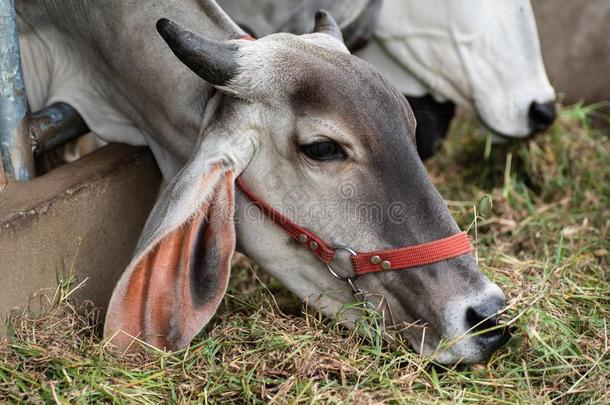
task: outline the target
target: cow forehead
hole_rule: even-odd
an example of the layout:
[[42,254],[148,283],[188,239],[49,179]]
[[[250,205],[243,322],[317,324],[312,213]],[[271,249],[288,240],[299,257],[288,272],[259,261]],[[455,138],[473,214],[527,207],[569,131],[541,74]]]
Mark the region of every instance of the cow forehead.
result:
[[350,56],[349,60],[343,61],[331,66],[322,66],[311,69],[296,82],[290,93],[290,106],[295,115],[301,116],[306,114],[325,117],[335,120],[339,120],[342,127],[347,129],[362,142],[375,150],[379,150],[378,146],[389,147],[397,147],[409,142],[415,131],[415,120],[406,100],[378,73],[371,68],[368,64]]
[[408,142],[415,130],[414,119],[405,99],[396,92],[385,82],[376,83],[365,80],[356,80],[341,74],[328,75],[326,71],[311,72],[296,83],[289,95],[289,104],[292,112],[296,117],[307,116],[320,117],[338,122],[341,127],[346,129],[361,142],[373,147],[381,145],[400,144]]
[[[318,39],[310,35],[298,37],[291,35],[281,35],[278,42],[259,51],[266,54],[264,60],[254,66],[255,71],[249,74],[257,76],[256,83],[249,81],[254,86],[266,82],[263,92],[277,102],[286,104],[295,116],[315,115],[340,120],[343,127],[365,138],[363,140],[370,144],[392,141],[400,143],[409,142],[414,133],[415,121],[407,102],[373,66],[341,49],[335,45],[331,46],[324,42],[319,47]],[[331,43],[341,44],[326,35],[319,35],[319,39],[323,41],[329,38]]]

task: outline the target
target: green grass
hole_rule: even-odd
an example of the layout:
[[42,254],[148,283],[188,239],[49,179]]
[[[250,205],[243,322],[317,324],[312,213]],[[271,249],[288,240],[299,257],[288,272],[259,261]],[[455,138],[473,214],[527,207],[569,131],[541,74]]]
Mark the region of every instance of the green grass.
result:
[[51,307],[41,315],[17,314],[13,319],[12,340],[0,346],[0,402],[45,402],[68,403],[114,402],[121,403],[197,402],[206,403],[317,403],[398,403],[610,403],[610,358],[608,336],[610,305],[608,271],[610,260],[610,145],[608,131],[597,130],[589,123],[597,108],[579,105],[563,109],[556,126],[533,141],[489,149],[485,134],[467,118],[460,119],[452,128],[452,136],[441,154],[428,164],[430,173],[461,226],[469,229],[477,244],[478,262],[491,279],[500,284],[510,299],[506,317],[516,329],[511,341],[483,365],[450,368],[434,365],[398,343],[388,344],[346,330],[303,307],[292,294],[244,260],[236,263],[230,289],[217,318],[188,349],[171,354],[151,350],[121,357],[108,353],[100,339],[100,320],[96,309],[84,306],[77,313],[66,296],[70,287],[64,284]]

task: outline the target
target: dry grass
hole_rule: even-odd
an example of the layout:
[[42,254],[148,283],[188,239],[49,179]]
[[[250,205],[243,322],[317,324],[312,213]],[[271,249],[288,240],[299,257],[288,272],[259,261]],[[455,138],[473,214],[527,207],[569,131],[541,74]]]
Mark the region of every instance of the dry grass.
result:
[[236,266],[230,290],[215,321],[187,350],[168,354],[149,349],[146,354],[118,357],[108,353],[99,338],[100,324],[96,309],[84,307],[77,313],[65,296],[71,287],[63,285],[49,310],[36,317],[24,313],[13,318],[13,339],[0,347],[0,397],[5,401],[76,403],[104,402],[133,403],[185,402],[374,403],[381,402],[432,403],[445,402],[522,403],[610,403],[608,323],[610,314],[608,268],[610,256],[610,136],[588,126],[595,107],[574,106],[563,110],[559,120],[551,131],[531,142],[490,149],[471,122],[465,119],[454,125],[452,138],[443,152],[427,166],[461,225],[477,239],[479,261],[485,272],[507,292],[511,304],[507,315],[516,328],[512,340],[483,366],[443,368],[397,344],[388,346],[374,337],[366,339],[308,311],[274,279],[256,273],[242,263]]

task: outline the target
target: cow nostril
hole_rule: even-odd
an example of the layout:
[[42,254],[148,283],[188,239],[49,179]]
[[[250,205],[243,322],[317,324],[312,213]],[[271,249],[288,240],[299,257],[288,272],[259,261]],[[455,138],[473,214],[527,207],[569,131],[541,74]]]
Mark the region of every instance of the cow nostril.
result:
[[535,101],[530,105],[529,113],[530,125],[533,134],[534,133],[541,132],[545,130],[553,123],[556,118],[556,110],[554,102],[539,103]]
[[507,327],[499,326],[495,315],[504,307],[505,303],[504,299],[500,298],[491,298],[480,305],[468,307],[465,314],[467,326],[472,334],[477,334],[474,337],[486,353],[490,354],[508,340],[510,336],[510,332]]
[[474,307],[469,307],[466,312],[466,319],[469,329],[472,333],[481,331],[492,328],[497,326],[497,322],[495,318],[495,313],[492,313],[486,316],[479,312]]
[[466,311],[466,318],[467,326],[473,331],[481,331],[493,327],[497,325],[496,316],[500,310],[505,306],[505,300],[503,297],[493,296],[489,296],[484,301],[477,305],[469,306]]

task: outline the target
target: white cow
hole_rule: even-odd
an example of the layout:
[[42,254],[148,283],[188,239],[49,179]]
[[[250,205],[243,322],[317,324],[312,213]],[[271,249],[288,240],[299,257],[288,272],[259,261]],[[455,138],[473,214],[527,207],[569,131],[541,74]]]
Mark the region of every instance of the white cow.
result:
[[[374,64],[404,94],[408,96],[420,125],[428,118],[424,115],[438,110],[437,120],[446,120],[447,114],[452,115],[453,110],[442,104],[436,104],[430,100],[410,100],[430,95],[439,103],[449,100],[464,108],[475,111],[483,123],[496,134],[496,138],[524,138],[547,128],[555,118],[555,93],[547,77],[542,59],[533,11],[529,0],[494,1],[484,0],[384,0],[369,44],[355,54]],[[220,3],[237,22],[243,23],[258,34],[265,35],[278,29],[298,33],[311,29],[313,10],[318,7],[324,7],[337,16],[339,23],[351,15],[345,11],[346,4],[353,5],[353,14],[368,6],[376,8],[379,1],[323,0],[260,0],[247,4],[239,0],[220,0]],[[442,125],[423,132],[418,129],[418,138],[439,138],[434,132],[447,127]],[[295,10],[287,22],[283,21],[290,10]],[[364,19],[363,24],[370,24],[369,19]]]
[[480,0],[385,0],[372,43],[358,54],[380,68],[404,94],[415,95],[431,94],[439,100],[449,99],[466,108],[475,110],[483,122],[494,132],[508,137],[521,138],[545,128],[552,121],[555,93],[547,77],[542,59],[533,11],[529,0],[494,1]]

